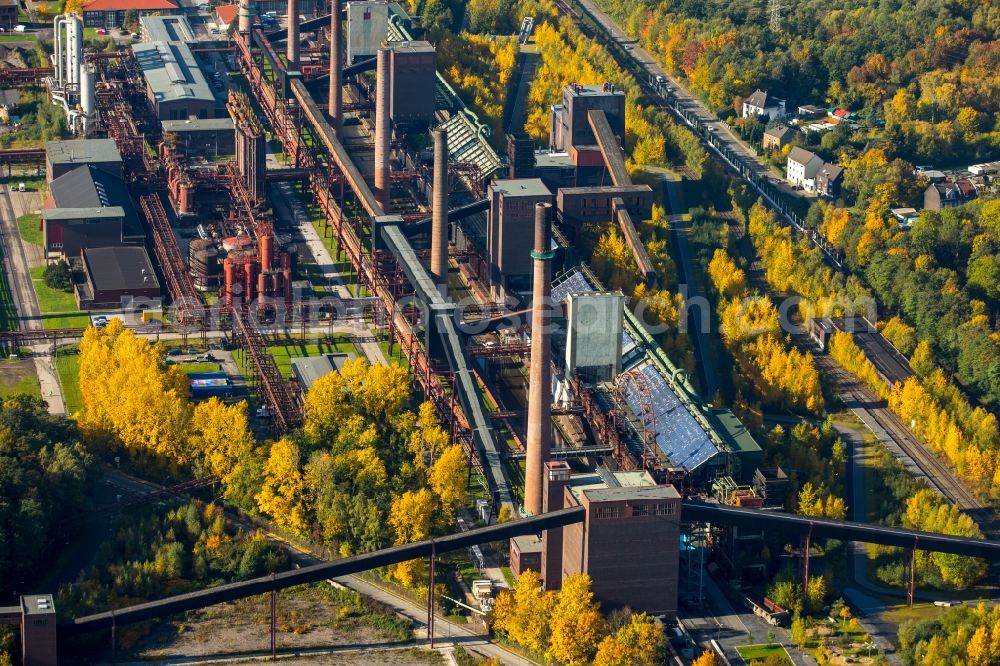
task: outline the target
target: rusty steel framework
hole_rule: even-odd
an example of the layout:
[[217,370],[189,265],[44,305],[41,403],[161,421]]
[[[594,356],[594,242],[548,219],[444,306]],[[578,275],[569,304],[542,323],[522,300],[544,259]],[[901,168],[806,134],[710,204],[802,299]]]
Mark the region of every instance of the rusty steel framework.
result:
[[[449,429],[455,442],[462,445],[470,465],[479,472],[481,481],[487,476],[472,437],[469,423],[456,398],[453,381],[446,366],[430,361],[420,341],[418,328],[419,310],[412,304],[401,306],[397,300],[408,294],[408,286],[392,255],[385,251],[367,252],[363,240],[371,235],[368,220],[385,214],[372,191],[336,136],[324,113],[301,80],[285,80],[281,62],[267,70],[263,64],[264,54],[251,48],[251,42],[267,41],[254,33],[247,35],[236,33],[233,37],[240,66],[269,126],[296,167],[310,170],[309,187],[325,219],[324,233],[328,230],[336,237],[339,257],[346,256],[357,274],[359,284],[381,300],[385,311],[390,355],[397,345],[411,367],[412,375]],[[348,188],[354,196],[348,199]],[[313,141],[306,141],[307,132]]]
[[651,388],[645,376],[636,370],[631,370],[618,376],[615,381],[615,388],[616,408],[623,415],[629,412],[626,400],[630,393],[635,395],[640,408],[640,414],[636,415],[640,420],[643,449],[642,458],[643,468],[654,469],[660,462],[655,439],[657,433],[656,418]]
[[251,315],[238,306],[231,309],[233,340],[241,351],[251,359],[253,372],[250,383],[260,390],[270,406],[274,409],[273,422],[279,432],[288,432],[301,425],[303,418],[303,397],[299,384],[284,379],[274,359],[267,350],[266,340],[252,321],[247,318]]
[[0,69],[0,85],[12,85],[32,83],[39,83],[43,81],[45,77],[51,76],[54,72],[54,68],[49,67],[47,68],[28,68],[24,69],[16,68],[6,68]]

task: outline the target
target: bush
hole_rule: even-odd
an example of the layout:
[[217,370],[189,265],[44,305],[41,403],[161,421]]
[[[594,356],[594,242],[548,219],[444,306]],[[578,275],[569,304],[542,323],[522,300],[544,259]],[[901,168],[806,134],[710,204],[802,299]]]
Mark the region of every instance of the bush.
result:
[[60,260],[59,262],[46,266],[43,275],[43,280],[46,286],[50,288],[70,292],[72,289],[72,277],[69,265],[65,260]]

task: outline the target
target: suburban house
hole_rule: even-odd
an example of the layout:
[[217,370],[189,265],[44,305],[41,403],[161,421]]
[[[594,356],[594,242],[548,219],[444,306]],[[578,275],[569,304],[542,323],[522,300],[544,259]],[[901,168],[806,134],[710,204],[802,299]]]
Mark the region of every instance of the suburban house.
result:
[[822,158],[800,147],[793,147],[788,156],[786,168],[786,179],[791,185],[800,187],[809,192],[815,191],[815,179],[824,164]]
[[835,198],[840,195],[841,183],[843,178],[844,168],[838,165],[828,163],[824,163],[816,175],[815,180],[815,185],[817,193],[825,197]]
[[230,25],[238,20],[238,4],[228,4],[226,5],[219,5],[214,8],[213,12],[220,32],[224,34],[227,33]]
[[123,26],[125,22],[125,15],[128,10],[135,10],[140,17],[153,14],[163,15],[180,14],[181,10],[178,3],[173,0],[91,0],[83,6],[84,23],[86,27],[103,28],[109,29]]
[[765,115],[773,119],[778,118],[782,118],[786,116],[785,100],[771,96],[766,92],[761,90],[757,90],[743,101],[743,110],[742,117],[746,118],[752,115],[760,116]]
[[795,130],[786,126],[779,126],[766,130],[763,135],[762,146],[764,151],[779,150],[789,144],[796,134]]
[[967,179],[960,179],[953,182],[948,181],[932,183],[924,192],[924,209],[938,211],[944,208],[963,205],[975,199],[978,195],[975,184]]
[[0,0],[0,28],[8,32],[12,31],[14,26],[18,24],[18,4],[17,0]]

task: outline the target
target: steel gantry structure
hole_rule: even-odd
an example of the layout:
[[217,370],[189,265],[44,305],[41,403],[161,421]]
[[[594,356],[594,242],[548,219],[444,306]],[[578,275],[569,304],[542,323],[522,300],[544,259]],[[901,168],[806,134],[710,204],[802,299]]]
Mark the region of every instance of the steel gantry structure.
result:
[[[295,166],[311,170],[309,186],[316,202],[358,276],[358,282],[382,301],[387,315],[390,349],[398,343],[410,365],[415,379],[465,449],[470,461],[487,478],[496,503],[513,504],[513,496],[506,475],[501,449],[466,358],[455,323],[454,305],[444,302],[402,231],[403,217],[387,215],[303,81],[289,74],[261,30],[252,30],[247,34],[236,32],[233,37],[240,66],[265,117]],[[416,309],[398,276],[401,268],[416,296]],[[423,341],[413,316],[419,312],[423,318]],[[373,236],[375,245],[370,252],[362,239]],[[304,139],[305,132],[315,139],[315,147]],[[353,199],[348,202],[344,185],[348,186]],[[438,351],[433,356],[428,353],[432,346]],[[396,269],[386,270],[395,261]]]

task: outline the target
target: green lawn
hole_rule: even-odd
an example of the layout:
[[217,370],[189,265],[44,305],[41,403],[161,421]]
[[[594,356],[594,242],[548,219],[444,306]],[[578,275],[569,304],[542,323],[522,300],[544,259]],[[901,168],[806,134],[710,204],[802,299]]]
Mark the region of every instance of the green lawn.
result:
[[[45,269],[42,265],[31,269],[32,280],[42,315],[59,315],[59,317],[52,318],[46,317],[44,322],[45,328],[57,328],[65,324],[65,317],[71,317],[75,321],[81,321],[80,317],[86,320],[88,315],[79,312],[72,292],[67,292],[49,287],[44,283],[43,274]],[[85,325],[85,322],[76,325]]]
[[292,342],[269,346],[268,348],[275,360],[283,376],[287,378],[291,377],[291,358],[316,356],[333,353],[349,353],[359,355],[353,343],[345,339],[337,339],[333,342],[321,342],[305,344],[306,343]]
[[6,44],[17,43],[30,44],[38,41],[37,34],[15,33],[0,35],[0,43]]
[[19,217],[17,221],[22,239],[28,243],[41,246],[43,242],[41,226],[41,217],[37,214],[27,214]]
[[[319,341],[306,343],[291,341],[269,345],[268,349],[275,361],[283,377],[291,378],[291,358],[316,356],[333,353],[348,353],[360,356],[353,344],[345,338],[336,338],[333,342],[327,341]],[[248,359],[241,353],[237,352],[234,357],[240,369],[245,375],[249,376],[251,370]]]
[[183,370],[184,374],[211,372],[216,372],[220,371],[220,364],[212,362],[197,362],[193,363],[184,363],[176,364]]
[[78,347],[75,346],[59,350],[55,360],[66,407],[67,413],[71,415],[81,410],[83,406],[83,401],[79,383],[79,362]]
[[84,328],[91,324],[90,315],[86,312],[65,312],[45,314],[42,317],[43,328],[48,330],[70,328]]
[[388,351],[388,342],[383,340],[379,340],[378,345],[386,359],[388,360],[390,364],[397,364],[408,370],[410,367],[409,363],[400,346],[396,343],[393,347],[393,353],[390,355]]
[[742,658],[748,663],[752,660],[764,660],[772,656],[784,657],[790,665],[793,663],[784,647],[778,644],[761,644],[755,645],[738,646],[736,649]]

